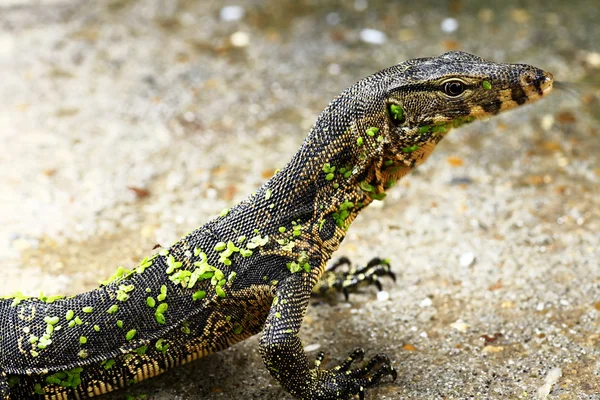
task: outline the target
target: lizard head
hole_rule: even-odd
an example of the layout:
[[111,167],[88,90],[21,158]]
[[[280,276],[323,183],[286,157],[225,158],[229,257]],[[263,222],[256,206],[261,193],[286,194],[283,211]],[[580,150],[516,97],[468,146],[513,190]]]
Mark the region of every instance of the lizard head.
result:
[[[467,123],[492,116],[499,113],[540,99],[553,89],[553,76],[531,65],[494,63],[467,53],[454,51],[437,57],[414,59],[384,70],[373,76],[383,78],[375,100],[380,111],[375,119],[364,121],[368,125],[383,127],[385,139],[379,147],[384,157],[411,168],[422,163],[449,130]],[[360,130],[367,131],[369,127],[361,125]]]

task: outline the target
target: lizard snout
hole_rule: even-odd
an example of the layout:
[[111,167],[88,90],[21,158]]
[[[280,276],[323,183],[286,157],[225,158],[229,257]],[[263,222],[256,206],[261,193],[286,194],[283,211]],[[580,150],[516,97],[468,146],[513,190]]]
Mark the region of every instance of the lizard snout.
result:
[[528,93],[537,94],[540,98],[553,89],[554,78],[552,74],[537,68],[533,68],[528,70],[522,75],[521,80],[521,85]]

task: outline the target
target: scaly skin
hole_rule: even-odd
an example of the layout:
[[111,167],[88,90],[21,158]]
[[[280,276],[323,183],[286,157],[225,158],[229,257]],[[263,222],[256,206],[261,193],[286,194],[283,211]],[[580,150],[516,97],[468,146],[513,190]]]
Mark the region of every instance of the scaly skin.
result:
[[0,394],[6,399],[36,398],[59,399],[93,397],[159,374],[172,367],[211,354],[262,331],[259,347],[267,368],[288,392],[300,399],[347,399],[357,394],[364,399],[365,389],[387,375],[396,376],[387,356],[379,354],[362,368],[350,370],[352,362],[363,355],[359,348],[341,365],[329,370],[319,369],[322,354],[312,367],[297,336],[312,292],[324,293],[333,288],[338,290],[359,285],[360,281],[390,274],[389,267],[380,262],[349,276],[328,270],[326,279],[319,282],[327,262],[340,245],[357,213],[373,201],[382,199],[387,189],[426,159],[450,128],[537,100],[552,89],[553,76],[529,65],[496,64],[462,52],[450,52],[438,57],[410,60],[366,77],[340,94],[323,112],[293,159],[251,197],[142,263],[135,271],[126,272],[97,289],[66,299],[37,299],[18,296],[0,300]]

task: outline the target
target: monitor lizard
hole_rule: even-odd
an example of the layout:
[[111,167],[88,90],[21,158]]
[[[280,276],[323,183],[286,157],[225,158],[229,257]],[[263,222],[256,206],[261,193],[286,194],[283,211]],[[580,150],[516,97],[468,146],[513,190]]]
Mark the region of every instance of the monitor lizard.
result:
[[31,298],[18,293],[0,300],[0,398],[78,399],[97,396],[157,375],[171,368],[222,350],[261,331],[260,352],[267,370],[293,396],[300,399],[348,399],[356,395],[363,399],[366,390],[388,375],[394,380],[397,374],[386,354],[377,355],[359,369],[350,365],[365,353],[356,349],[342,364],[330,369],[321,368],[322,352],[311,366],[298,334],[311,294],[350,290],[363,284],[378,283],[379,276],[392,275],[388,264],[378,258],[359,271],[342,272],[325,265],[340,245],[357,214],[374,200],[380,200],[399,179],[424,162],[450,129],[541,99],[552,90],[553,75],[529,65],[496,63],[462,52],[449,52],[437,57],[411,59],[366,77],[342,92],[323,111],[292,160],[251,196],[168,247],[142,260],[132,271],[121,268],[98,288],[75,296]]

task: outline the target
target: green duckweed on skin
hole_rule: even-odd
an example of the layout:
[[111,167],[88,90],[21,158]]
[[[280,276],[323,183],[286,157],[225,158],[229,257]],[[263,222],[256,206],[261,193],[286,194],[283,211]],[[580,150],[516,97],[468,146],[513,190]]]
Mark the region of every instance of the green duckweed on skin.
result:
[[128,294],[134,290],[134,285],[119,285],[117,292],[117,300],[124,302],[128,300],[130,296],[130,294]]
[[102,362],[101,361],[101,366],[106,370],[107,370],[111,369],[114,365],[115,364],[115,360],[113,359],[109,359]]
[[268,243],[269,238],[268,236],[262,237],[258,234],[250,239],[246,246],[248,250],[249,249],[252,250],[265,245]]
[[23,295],[22,292],[17,292],[10,295],[4,296],[0,296],[0,299],[12,299],[11,307],[14,307],[18,305],[23,301],[32,298],[29,296]]
[[164,342],[166,342],[166,340],[161,338],[160,340],[159,338],[155,344],[155,348],[159,351],[160,351],[164,354],[165,354],[169,346],[169,344]]
[[181,268],[182,264],[182,262],[177,262],[171,254],[167,259],[167,268],[165,272],[169,275],[170,274],[171,274],[177,269]]
[[389,105],[389,109],[391,116],[395,121],[402,122],[404,121],[404,115],[403,110],[401,106],[394,104]]
[[69,388],[77,388],[81,383],[80,373],[84,371],[82,367],[77,367],[70,370],[57,372],[53,374],[46,377],[46,383],[58,385],[62,387]]
[[160,294],[157,296],[157,300],[160,302],[165,300],[167,296],[167,289],[166,285],[162,285],[160,290]]
[[214,247],[214,251],[218,252],[222,251],[226,249],[227,245],[225,242],[218,242]]
[[374,187],[367,182],[366,181],[362,181],[361,183],[360,181],[360,188],[365,192],[372,192],[374,189]]
[[411,153],[419,149],[419,146],[417,145],[413,145],[409,147],[406,147],[402,148],[402,151],[405,153]]
[[431,127],[430,125],[426,125],[424,126],[419,127],[419,131],[418,129],[419,134],[423,134],[431,131]]
[[117,312],[119,308],[118,305],[115,304],[108,308],[106,312],[109,314],[113,314]]
[[46,296],[41,292],[38,298],[41,301],[45,303],[49,304],[53,303],[58,300],[63,299],[66,297],[62,295]]
[[159,304],[156,310],[156,313],[162,313],[164,314],[166,312],[168,308],[168,304],[166,303],[163,303]]
[[147,257],[141,260],[139,265],[136,269],[136,273],[140,274],[144,272],[146,268],[150,267],[152,265],[153,261],[152,261],[154,257],[150,258]]
[[46,394],[44,389],[42,388],[40,383],[38,383],[34,385],[34,390],[36,394],[40,395],[44,395]]
[[217,294],[220,298],[224,298],[226,297],[226,293],[221,286],[222,285],[218,285],[214,287]]
[[155,299],[152,297],[147,297],[146,302],[146,303],[149,307],[154,308],[156,303]]
[[106,280],[102,281],[100,281],[100,284],[104,286],[108,286],[109,284],[123,280],[132,275],[133,271],[123,268],[125,267],[119,266],[114,274]]
[[336,171],[336,167],[331,165],[330,163],[325,163],[322,168],[323,172],[325,172],[326,175],[325,178],[326,181],[330,181],[334,179],[335,176],[334,173]]
[[371,127],[366,130],[366,134],[370,137],[373,137],[379,132],[379,128],[375,127]]
[[45,322],[50,325],[56,325],[59,321],[59,317],[55,316],[51,317],[50,316],[46,316],[45,318],[44,316],[44,322]]
[[158,324],[164,325],[166,321],[165,315],[163,314],[167,311],[168,307],[168,303],[162,303],[157,306],[157,308],[155,312],[155,318]]
[[39,339],[37,346],[38,349],[46,349],[51,343],[52,345],[52,340],[46,335],[45,335],[40,338]]
[[350,210],[355,206],[353,202],[348,201],[344,201],[340,206],[339,211],[335,213],[334,212],[332,216],[337,226],[340,228],[346,229],[346,221],[350,214]]
[[195,301],[203,299],[206,295],[206,292],[202,290],[197,290],[192,296],[193,300]]
[[20,377],[16,376],[9,376],[8,379],[8,384],[9,388],[11,388],[15,387],[20,384]]

